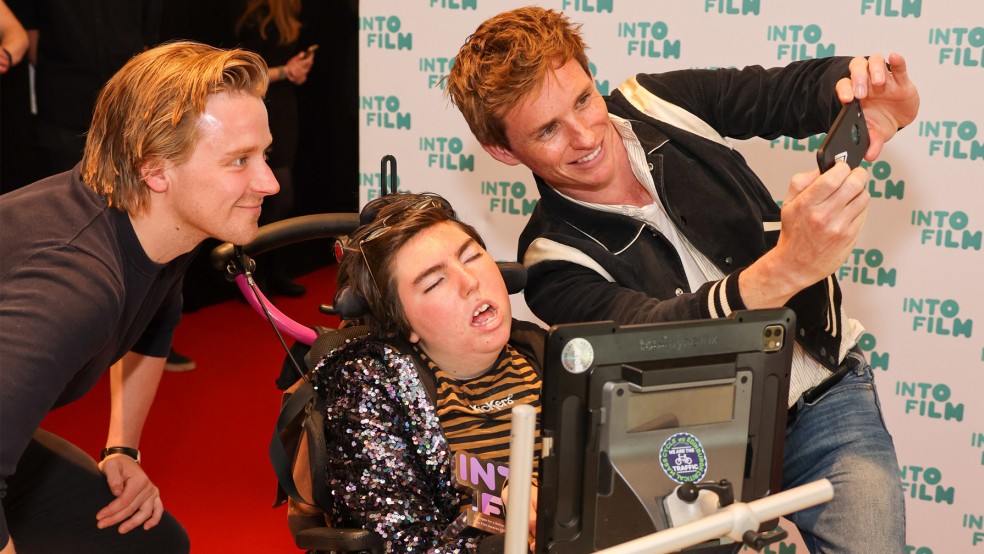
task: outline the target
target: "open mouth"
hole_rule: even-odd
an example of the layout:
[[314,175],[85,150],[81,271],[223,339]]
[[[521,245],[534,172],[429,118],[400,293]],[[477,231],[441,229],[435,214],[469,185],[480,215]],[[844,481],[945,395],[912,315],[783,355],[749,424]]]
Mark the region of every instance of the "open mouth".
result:
[[482,326],[488,323],[496,317],[497,310],[488,303],[483,303],[472,313],[472,326]]
[[600,154],[601,150],[601,144],[596,149],[589,154],[575,161],[577,164],[589,162],[596,158]]

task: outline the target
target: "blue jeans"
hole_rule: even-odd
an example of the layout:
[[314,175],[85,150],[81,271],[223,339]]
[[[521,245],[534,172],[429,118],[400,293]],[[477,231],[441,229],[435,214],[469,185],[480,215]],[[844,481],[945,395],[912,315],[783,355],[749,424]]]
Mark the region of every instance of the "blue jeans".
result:
[[823,478],[829,479],[834,486],[834,497],[830,502],[786,516],[799,529],[810,552],[836,553],[899,554],[905,549],[905,514],[899,467],[892,439],[884,424],[870,366],[865,362],[852,371],[812,404],[803,404],[787,429],[782,488],[787,489]]

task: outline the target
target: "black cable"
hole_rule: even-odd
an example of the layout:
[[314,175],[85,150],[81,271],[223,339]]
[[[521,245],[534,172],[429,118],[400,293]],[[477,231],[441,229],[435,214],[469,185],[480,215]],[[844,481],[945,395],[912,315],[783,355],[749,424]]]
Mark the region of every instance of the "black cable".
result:
[[244,275],[248,284],[263,312],[274,331],[278,339],[285,351],[300,379],[308,381],[306,373],[295,358],[275,323],[271,314],[261,296],[252,274],[250,267],[250,260],[244,253],[242,247],[237,245],[234,249]]

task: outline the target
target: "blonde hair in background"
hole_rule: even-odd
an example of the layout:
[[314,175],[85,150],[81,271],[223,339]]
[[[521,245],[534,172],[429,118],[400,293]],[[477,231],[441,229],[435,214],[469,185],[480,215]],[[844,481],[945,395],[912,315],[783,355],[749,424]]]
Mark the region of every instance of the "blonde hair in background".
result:
[[238,35],[245,24],[252,20],[256,23],[261,38],[267,41],[267,34],[266,29],[272,21],[279,32],[279,44],[284,45],[292,44],[298,40],[301,24],[298,18],[301,7],[301,0],[248,0],[244,12],[237,21],[235,29]]
[[166,160],[181,165],[191,154],[198,138],[196,125],[210,95],[221,93],[238,93],[263,98],[268,86],[267,65],[259,55],[241,49],[225,50],[190,41],[180,41],[162,45],[135,56],[107,82],[97,98],[82,161],[82,178],[87,185],[106,197],[110,206],[132,214],[141,213],[149,198],[149,191],[142,181],[142,166],[149,162],[152,167]]
[[446,81],[446,94],[462,113],[472,132],[481,144],[509,147],[501,119],[528,94],[536,91],[547,72],[575,58],[587,74],[591,76],[581,32],[581,25],[573,23],[563,13],[536,7],[524,7],[497,15],[482,23],[459,50]]

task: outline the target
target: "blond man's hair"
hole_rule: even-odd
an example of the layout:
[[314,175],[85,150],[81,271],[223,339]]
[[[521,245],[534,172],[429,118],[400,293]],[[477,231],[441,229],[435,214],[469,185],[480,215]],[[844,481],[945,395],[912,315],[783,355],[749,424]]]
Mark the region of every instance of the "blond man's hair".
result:
[[166,43],[131,58],[105,85],[97,98],[82,161],[82,176],[85,183],[106,198],[110,206],[135,215],[146,209],[151,191],[143,183],[143,166],[149,163],[152,169],[167,161],[180,165],[190,157],[199,137],[197,123],[211,95],[222,93],[244,94],[262,99],[268,87],[267,65],[259,55],[241,49],[225,50],[190,41]]
[[536,7],[524,7],[497,15],[483,22],[461,47],[446,78],[446,94],[462,113],[472,132],[481,144],[509,148],[502,119],[529,94],[536,92],[549,71],[573,59],[577,61],[587,74],[591,75],[579,24],[572,23],[563,13]]

